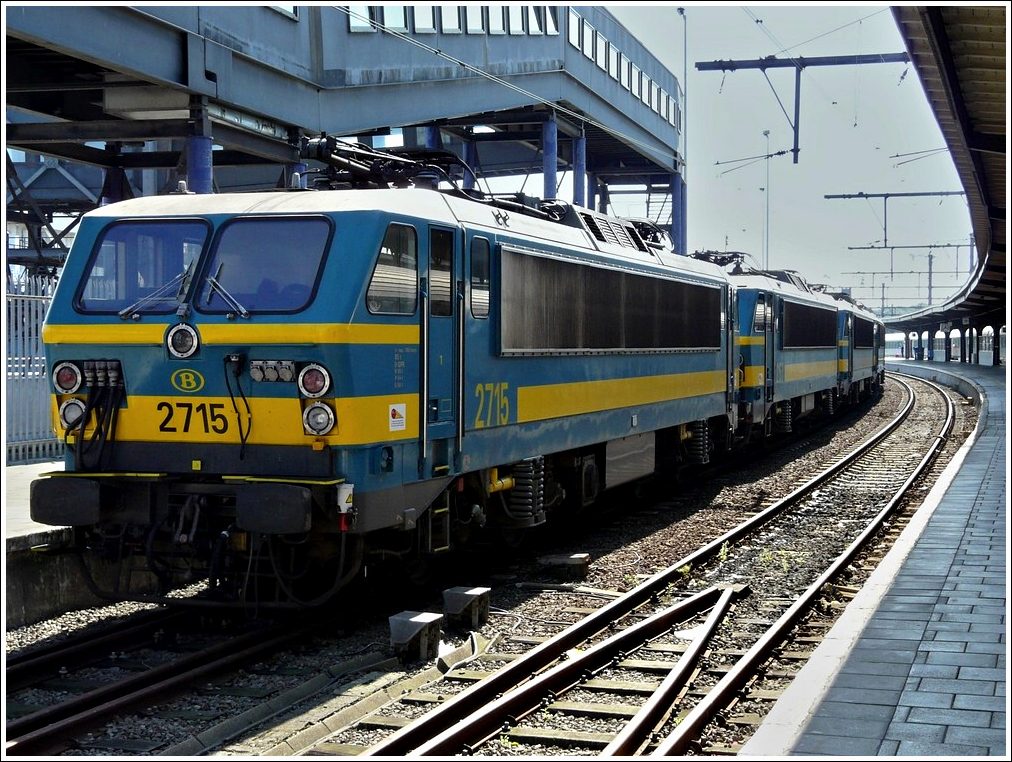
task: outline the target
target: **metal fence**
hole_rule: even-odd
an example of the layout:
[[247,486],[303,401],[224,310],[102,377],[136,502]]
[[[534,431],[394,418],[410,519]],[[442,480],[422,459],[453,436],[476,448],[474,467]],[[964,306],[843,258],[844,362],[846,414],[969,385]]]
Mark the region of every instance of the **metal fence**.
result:
[[7,465],[18,465],[62,459],[65,445],[56,435],[53,429],[50,410],[51,392],[47,376],[42,338],[42,326],[49,307],[56,280],[54,276],[26,274],[17,280],[8,279],[6,302],[6,317],[5,334],[7,363],[5,397],[5,436]]

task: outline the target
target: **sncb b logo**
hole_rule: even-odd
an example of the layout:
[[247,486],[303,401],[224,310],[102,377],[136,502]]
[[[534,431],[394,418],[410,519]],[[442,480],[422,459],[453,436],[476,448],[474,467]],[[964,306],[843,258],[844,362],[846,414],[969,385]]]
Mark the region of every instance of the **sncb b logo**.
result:
[[195,393],[201,390],[204,385],[204,380],[202,376],[199,372],[188,369],[181,369],[174,372],[170,379],[172,386],[179,391],[185,393]]

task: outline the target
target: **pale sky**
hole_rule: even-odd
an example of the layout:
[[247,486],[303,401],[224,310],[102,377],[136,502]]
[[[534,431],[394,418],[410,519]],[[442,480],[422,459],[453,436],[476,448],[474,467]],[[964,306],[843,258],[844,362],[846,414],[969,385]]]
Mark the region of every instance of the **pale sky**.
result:
[[[769,267],[799,271],[811,282],[850,288],[857,299],[878,310],[885,286],[885,303],[906,307],[927,303],[930,255],[933,305],[942,302],[967,280],[972,230],[964,195],[878,198],[826,199],[826,195],[937,193],[963,190],[916,72],[906,63],[805,67],[801,79],[798,164],[792,158],[795,93],[795,69],[746,69],[730,72],[696,70],[696,62],[877,54],[906,51],[889,7],[860,4],[744,6],[708,3],[607,6],[614,16],[681,80],[686,67],[688,252],[710,249],[752,253],[756,267],[762,264],[766,223],[766,172],[769,167]],[[615,207],[620,214],[643,215],[645,209]],[[769,130],[769,153],[789,152],[766,161],[767,141],[763,130]]]

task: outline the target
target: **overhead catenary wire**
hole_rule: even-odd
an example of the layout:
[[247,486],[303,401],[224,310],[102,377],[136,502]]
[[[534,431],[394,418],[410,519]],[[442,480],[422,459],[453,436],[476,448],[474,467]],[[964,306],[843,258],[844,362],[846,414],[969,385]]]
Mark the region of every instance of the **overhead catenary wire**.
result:
[[[747,7],[742,9],[745,13],[755,24],[780,50],[774,55],[780,56],[793,50],[825,37],[835,34],[856,24],[861,25],[863,30],[863,22],[889,10],[884,8],[832,29],[794,45],[786,46],[771,32],[762,19],[761,19]],[[810,76],[808,81],[821,91],[826,98],[835,105],[836,101],[833,100],[831,95],[825,91],[814,77]],[[797,57],[788,54],[788,60],[792,61],[796,67],[801,68],[801,64]]]

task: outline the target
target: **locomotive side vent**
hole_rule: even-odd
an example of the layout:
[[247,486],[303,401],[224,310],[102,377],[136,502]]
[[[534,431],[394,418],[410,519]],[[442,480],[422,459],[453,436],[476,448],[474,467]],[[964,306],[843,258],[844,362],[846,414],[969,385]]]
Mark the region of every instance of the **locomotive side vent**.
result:
[[625,224],[603,216],[597,215],[585,211],[580,214],[588,229],[599,241],[644,252],[650,251],[635,228],[630,224]]

